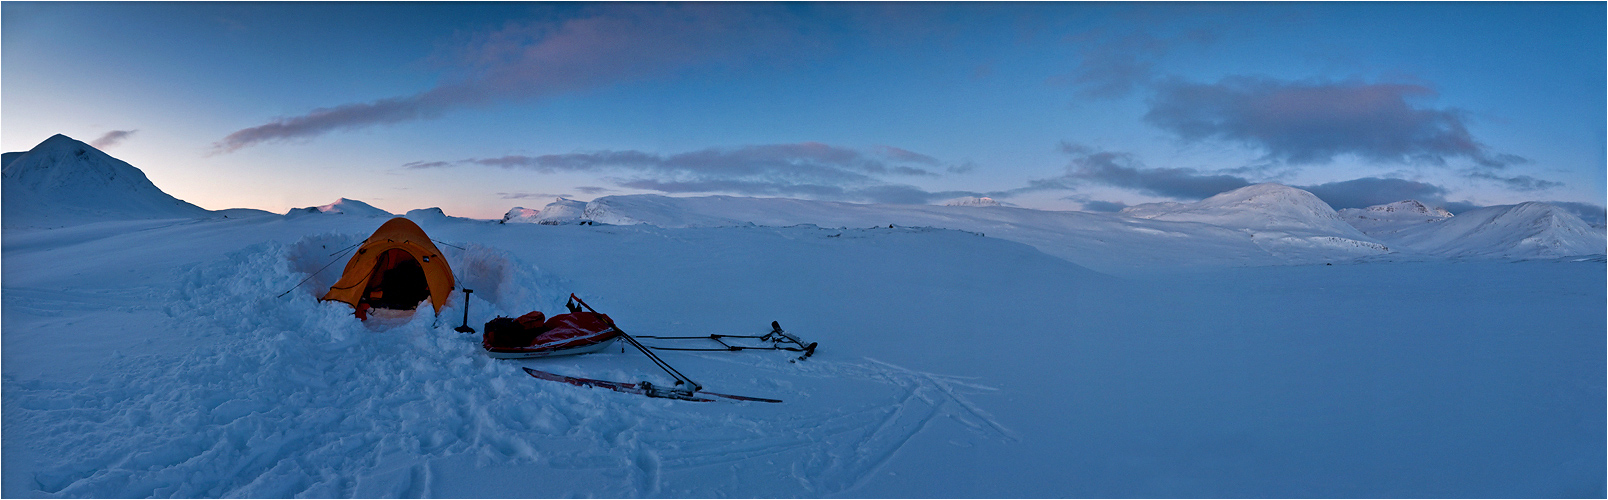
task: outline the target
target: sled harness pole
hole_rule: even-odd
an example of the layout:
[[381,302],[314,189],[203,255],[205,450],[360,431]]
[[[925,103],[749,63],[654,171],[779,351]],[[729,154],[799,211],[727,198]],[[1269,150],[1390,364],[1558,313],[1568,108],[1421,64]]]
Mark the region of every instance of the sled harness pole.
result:
[[[682,389],[671,391],[690,397],[692,393],[702,390],[702,386],[684,375],[661,359],[648,348],[640,343],[629,334],[622,330],[613,322],[611,317],[606,320],[611,327],[615,329],[618,334],[634,347],[643,353],[658,366],[676,379],[676,386],[687,386]],[[573,311],[578,310],[575,304],[601,316],[596,310],[572,293],[569,298],[571,302],[566,306]],[[651,391],[651,384],[643,383]]]
[[[713,352],[724,351],[763,350],[778,350],[804,353],[795,360],[802,360],[812,356],[818,343],[805,343],[797,337],[781,329],[778,322],[772,321],[773,330],[765,335],[729,335],[713,334],[706,336],[655,336],[641,335],[636,338],[671,340],[684,340],[703,339],[712,340],[723,347],[717,348],[702,348],[646,346],[656,350]],[[771,342],[769,346],[753,346],[735,345],[728,343],[724,339],[756,339],[762,342]]]
[[[289,293],[319,274],[340,259],[337,257],[336,259],[332,260],[327,264],[307,277],[287,291],[282,293],[274,298],[279,298]],[[342,254],[366,242],[366,239],[334,253],[330,254],[332,257],[338,254]]]

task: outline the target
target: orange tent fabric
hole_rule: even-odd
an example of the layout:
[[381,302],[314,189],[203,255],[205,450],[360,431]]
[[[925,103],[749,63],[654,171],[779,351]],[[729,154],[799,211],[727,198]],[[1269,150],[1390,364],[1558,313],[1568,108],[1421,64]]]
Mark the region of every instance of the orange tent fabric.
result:
[[412,309],[428,296],[438,315],[455,286],[452,272],[445,258],[420,227],[407,218],[397,217],[382,224],[359,248],[347,264],[340,278],[320,300],[330,300],[348,303],[358,311],[359,317],[364,317],[368,308]]

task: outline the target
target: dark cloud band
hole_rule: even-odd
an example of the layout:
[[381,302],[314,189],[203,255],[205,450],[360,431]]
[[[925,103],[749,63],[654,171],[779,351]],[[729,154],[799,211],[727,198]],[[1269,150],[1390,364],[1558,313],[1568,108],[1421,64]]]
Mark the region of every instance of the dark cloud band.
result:
[[583,15],[562,21],[515,24],[470,38],[459,49],[443,57],[456,68],[441,85],[416,94],[328,107],[235,131],[213,145],[214,153],[225,153],[268,142],[311,138],[330,132],[432,118],[455,109],[514,100],[538,99],[625,81],[668,75],[691,66],[789,59],[814,45],[800,42],[799,19],[782,5],[645,4],[608,4],[583,7]]
[[1438,109],[1414,105],[1413,101],[1436,96],[1434,91],[1421,85],[1310,81],[1295,82],[1251,77],[1232,77],[1213,84],[1190,83],[1176,80],[1159,84],[1144,120],[1187,141],[1217,140],[1238,143],[1265,151],[1269,159],[1289,164],[1322,164],[1342,155],[1352,155],[1369,161],[1442,164],[1461,157],[1483,168],[1499,168],[1526,161],[1518,156],[1494,153],[1469,133],[1463,112],[1455,109]]
[[1072,157],[1064,174],[1057,177],[1033,180],[1026,187],[988,194],[995,197],[1007,197],[1034,191],[1053,190],[1073,190],[1085,183],[1129,189],[1156,196],[1184,199],[1199,199],[1253,184],[1248,180],[1239,176],[1209,173],[1187,168],[1148,168],[1130,153],[1097,150],[1081,145],[1065,143],[1059,148]]
[[451,161],[423,161],[404,164],[403,168],[418,169],[445,168],[476,165],[529,170],[546,173],[571,172],[621,173],[627,176],[607,179],[621,187],[669,193],[727,193],[764,196],[798,196],[821,199],[891,203],[925,203],[941,199],[979,195],[973,192],[928,192],[912,186],[886,182],[885,177],[939,177],[931,168],[955,169],[934,157],[890,146],[879,146],[862,150],[812,142],[787,144],[752,145],[735,148],[712,148],[668,155],[631,150],[619,150],[527,156],[519,155]]

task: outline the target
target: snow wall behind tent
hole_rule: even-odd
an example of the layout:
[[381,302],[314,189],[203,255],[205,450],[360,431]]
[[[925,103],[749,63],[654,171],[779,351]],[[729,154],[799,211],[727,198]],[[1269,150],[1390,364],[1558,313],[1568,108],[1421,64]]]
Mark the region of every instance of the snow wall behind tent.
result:
[[446,259],[419,226],[406,218],[396,217],[381,225],[357,250],[346,266],[340,278],[321,299],[345,302],[359,310],[360,316],[366,308],[413,309],[428,296],[438,315],[455,286],[453,275]]

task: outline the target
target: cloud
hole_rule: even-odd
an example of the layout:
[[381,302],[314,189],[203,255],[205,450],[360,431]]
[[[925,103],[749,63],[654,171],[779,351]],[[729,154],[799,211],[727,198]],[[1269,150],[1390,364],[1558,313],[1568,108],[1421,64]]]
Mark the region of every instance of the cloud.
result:
[[535,193],[517,192],[512,192],[510,193],[496,193],[500,199],[536,199],[540,200],[545,199],[549,200],[559,198],[572,198],[572,195],[566,194]]
[[1147,168],[1131,154],[1122,152],[1101,151],[1075,144],[1063,143],[1060,149],[1072,157],[1063,175],[1046,179],[1031,180],[1027,187],[990,194],[990,196],[1011,196],[1033,191],[1050,190],[1072,190],[1085,183],[1124,188],[1151,195],[1182,199],[1202,199],[1222,192],[1253,184],[1248,179],[1232,175],[1204,173],[1198,170],[1185,168]]
[[1591,224],[1602,225],[1608,222],[1608,209],[1602,206],[1589,203],[1552,201],[1547,203],[1555,205],[1577,215],[1582,219]]
[[[1063,143],[1060,149],[1072,157],[1063,175],[1044,179],[1029,180],[1027,186],[986,194],[992,197],[1010,197],[1036,191],[1061,190],[1077,190],[1082,186],[1090,184],[1128,189],[1145,194],[1182,200],[1197,200],[1256,183],[1250,178],[1222,173],[1246,170],[1236,169],[1208,172],[1186,168],[1148,168],[1130,153],[1103,151],[1072,143]],[[1311,192],[1335,209],[1360,208],[1406,200],[1415,200],[1445,208],[1455,213],[1481,207],[1468,201],[1454,202],[1446,200],[1449,189],[1432,183],[1395,178],[1364,177],[1355,179],[1305,186],[1293,186]],[[1504,177],[1474,170],[1467,176],[1497,181],[1515,191],[1528,191],[1555,187],[1562,184],[1526,176]],[[1082,194],[1064,198],[1084,204],[1084,210],[1096,211],[1121,210],[1126,204],[1093,200]]]
[[90,142],[90,146],[103,150],[115,146],[119,144],[138,131],[136,130],[113,130]]
[[1549,181],[1526,175],[1522,175],[1511,177],[1505,177],[1482,171],[1473,171],[1467,174],[1471,178],[1494,181],[1511,190],[1518,191],[1535,191],[1564,186],[1562,182]]
[[669,193],[729,193],[764,196],[797,196],[810,198],[887,203],[925,203],[939,199],[979,195],[973,192],[928,192],[911,186],[886,182],[885,177],[935,178],[941,175],[929,169],[945,166],[941,159],[887,145],[862,150],[812,142],[784,144],[753,145],[734,148],[711,148],[669,155],[632,150],[618,150],[542,155],[512,155],[451,161],[419,161],[402,165],[408,169],[448,168],[473,165],[530,170],[544,173],[585,172],[622,175],[604,178],[620,187]]
[[381,124],[389,124],[438,116],[451,107],[468,104],[480,98],[469,93],[440,88],[425,93],[406,97],[383,99],[367,103],[346,104],[330,108],[320,108],[300,116],[275,119],[265,124],[236,131],[213,145],[214,153],[225,153],[265,142],[308,138],[333,131],[360,128]]
[[1322,164],[1342,155],[1352,155],[1369,161],[1441,164],[1460,157],[1487,169],[1527,162],[1523,157],[1492,152],[1469,133],[1461,110],[1423,107],[1410,102],[1436,96],[1432,89],[1419,85],[1313,81],[1281,81],[1267,78],[1231,77],[1214,84],[1199,84],[1174,80],[1158,84],[1144,120],[1187,141],[1222,140],[1264,150],[1269,160],[1292,164]]
[[1431,204],[1444,204],[1447,190],[1443,187],[1427,183],[1394,178],[1365,177],[1346,181],[1332,182],[1318,185],[1298,187],[1312,193],[1337,210],[1347,208],[1361,208],[1407,200],[1415,200]]
[[593,195],[614,191],[614,190],[606,188],[594,186],[582,186],[574,188],[577,192]]
[[1065,197],[1064,199],[1075,201],[1081,204],[1083,211],[1109,213],[1119,212],[1130,205],[1120,201],[1113,201],[1095,200],[1083,195]]
[[1472,210],[1485,207],[1482,205],[1476,204],[1466,201],[1452,202],[1429,203],[1433,206],[1440,206],[1455,215],[1463,213]]
[[410,162],[402,165],[403,168],[412,169],[424,169],[449,167],[453,165],[453,162],[441,161],[418,161],[414,162]]
[[684,181],[639,178],[635,179],[614,179],[616,183],[622,187],[668,193],[732,193],[750,196],[802,197],[814,199],[867,202],[889,204],[929,204],[936,201],[966,196],[979,196],[979,193],[968,191],[952,191],[930,192],[914,186],[886,184],[847,187],[838,185],[721,179]]
[[940,175],[922,167],[942,165],[939,161],[929,156],[883,145],[866,151],[814,142],[785,144],[752,145],[735,148],[711,148],[668,155],[631,150],[616,150],[531,156],[523,155],[468,159],[455,162],[425,161],[403,164],[404,168],[440,168],[467,164],[526,169],[547,173],[571,171],[632,170],[675,175],[702,175],[724,177],[768,177],[818,181],[842,182],[871,180],[873,175],[893,175],[935,177]]
[[1064,79],[1076,88],[1078,96],[1088,98],[1117,98],[1127,95],[1136,89],[1149,86],[1158,78],[1156,68],[1164,57],[1181,44],[1209,44],[1215,37],[1210,31],[1202,30],[1189,31],[1177,36],[1165,37],[1146,32],[1121,33],[1114,34],[1101,29],[1073,36],[1070,40],[1078,46],[1078,65]]
[[622,82],[670,75],[690,67],[786,59],[788,55],[808,53],[815,45],[802,38],[801,29],[787,6],[760,4],[608,4],[582,7],[582,15],[564,20],[510,24],[502,29],[472,36],[462,46],[442,58],[451,61],[454,70],[438,86],[418,93],[316,109],[301,115],[279,118],[231,133],[213,145],[215,153],[224,153],[267,142],[305,139],[331,132],[432,118],[458,108],[487,105],[505,101],[538,99]]

